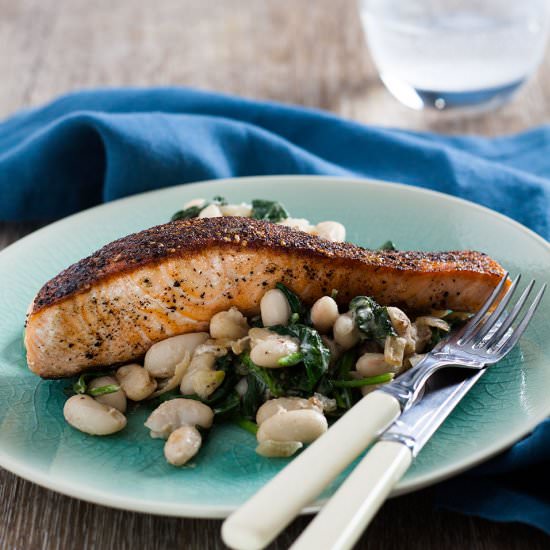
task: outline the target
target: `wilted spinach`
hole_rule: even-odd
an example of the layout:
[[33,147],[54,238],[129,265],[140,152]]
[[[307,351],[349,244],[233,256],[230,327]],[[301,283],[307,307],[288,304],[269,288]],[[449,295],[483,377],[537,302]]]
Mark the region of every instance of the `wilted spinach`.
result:
[[278,222],[289,217],[290,217],[288,212],[282,204],[276,201],[272,201],[259,199],[254,199],[252,202],[252,217],[256,219],[274,222]]
[[243,417],[249,419],[254,419],[258,408],[262,405],[265,400],[267,385],[264,380],[259,377],[254,373],[249,373],[246,377],[247,389],[241,399],[241,405],[240,409]]
[[266,369],[258,366],[251,360],[249,354],[245,353],[239,357],[243,366],[247,371],[247,376],[252,375],[259,383],[263,383],[269,391],[273,397],[279,397],[284,395],[284,391],[283,389],[274,375],[273,369]]
[[[308,326],[301,324],[293,324],[286,326],[280,325],[269,327],[270,330],[279,334],[291,336],[299,340],[299,350],[302,356],[301,361],[304,365],[306,380],[301,382],[296,380],[291,381],[299,384],[299,389],[306,391],[313,391],[316,385],[324,374],[327,372],[330,360],[330,352],[323,342],[319,333],[314,329]],[[289,378],[295,373],[290,372]]]
[[201,211],[208,206],[212,204],[220,206],[228,205],[226,198],[219,196],[215,196],[211,201],[207,201],[201,206],[192,206],[188,208],[181,210],[177,212],[171,217],[171,221],[182,220],[198,217]]
[[357,388],[369,385],[374,385],[384,383],[386,383],[394,379],[395,374],[391,373],[385,373],[380,375],[369,377],[362,378],[358,379],[344,380],[335,380],[331,383],[337,388]]
[[378,250],[395,251],[397,251],[397,248],[393,241],[389,240],[385,242],[380,246],[379,245]]
[[240,396],[235,392],[231,392],[224,400],[213,406],[213,411],[216,416],[231,415],[237,411],[240,405]]
[[112,373],[106,372],[98,372],[94,373],[82,374],[73,385],[72,389],[75,394],[87,394],[93,396],[108,395],[106,394],[114,393],[120,390],[120,386],[117,384],[111,384],[91,389],[89,387],[89,381],[99,377],[112,375]]
[[226,374],[221,385],[206,399],[200,399],[207,405],[221,409],[228,409],[228,403],[233,401],[234,388],[237,383],[239,378],[233,366],[236,357],[231,353],[229,353],[224,356],[216,358],[215,370],[222,371]]
[[[335,366],[333,375],[335,380],[347,380],[349,377],[349,373],[353,368],[356,362],[357,356],[357,351],[352,348],[344,353],[339,359]],[[327,380],[331,387],[339,409],[347,410],[353,405],[353,399],[351,388],[336,388],[331,381]]]
[[289,304],[291,312],[291,324],[298,323],[304,321],[307,314],[307,310],[302,303],[299,297],[292,291],[282,283],[277,283],[276,288],[280,290],[285,296]]
[[361,334],[362,340],[382,340],[389,335],[396,336],[396,333],[391,323],[386,307],[380,306],[376,301],[369,297],[365,296],[357,296],[351,300],[349,307],[355,323]]
[[258,426],[256,423],[245,418],[236,418],[235,423],[241,428],[247,431],[251,434],[255,436],[256,435],[258,430]]

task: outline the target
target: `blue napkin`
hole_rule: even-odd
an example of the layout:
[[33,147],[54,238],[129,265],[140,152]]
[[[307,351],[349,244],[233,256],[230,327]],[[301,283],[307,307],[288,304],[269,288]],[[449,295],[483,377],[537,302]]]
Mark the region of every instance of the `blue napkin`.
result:
[[[0,220],[52,220],[101,202],[160,187],[213,178],[275,174],[319,174],[378,178],[421,186],[469,199],[512,217],[548,239],[550,234],[550,127],[543,127],[515,136],[495,138],[450,137],[393,129],[368,127],[317,111],[178,88],[93,90],[67,95],[44,107],[22,112],[0,124]],[[459,477],[438,486],[437,499],[442,506],[499,521],[517,521],[534,525],[550,533],[550,419],[539,426],[531,435],[499,457]]]

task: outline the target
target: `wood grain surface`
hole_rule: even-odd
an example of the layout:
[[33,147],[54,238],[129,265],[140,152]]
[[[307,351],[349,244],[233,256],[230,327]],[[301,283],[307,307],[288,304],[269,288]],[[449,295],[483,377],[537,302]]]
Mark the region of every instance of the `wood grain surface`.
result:
[[[115,86],[185,85],[321,108],[361,122],[451,133],[472,133],[494,135],[519,131],[550,121],[550,54],[538,72],[510,103],[499,110],[477,117],[415,112],[399,105],[382,87],[368,53],[358,18],[355,0],[94,0],[0,0],[0,119],[21,108],[38,105],[68,91],[84,87]],[[219,536],[220,521],[165,518],[114,510],[65,497],[25,481],[5,471],[0,471],[0,549],[196,549],[224,548]],[[539,550],[548,547],[548,539],[540,532],[523,525],[494,523],[434,509],[429,490],[388,501],[360,542],[357,548],[382,549],[522,549]],[[30,224],[0,224],[0,249],[38,227]],[[286,549],[306,524],[309,518],[298,518],[271,546],[275,549]]]

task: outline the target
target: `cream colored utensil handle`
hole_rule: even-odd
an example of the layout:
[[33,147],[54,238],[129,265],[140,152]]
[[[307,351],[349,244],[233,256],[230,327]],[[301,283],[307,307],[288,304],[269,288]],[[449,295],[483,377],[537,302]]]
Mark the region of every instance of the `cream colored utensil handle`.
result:
[[400,409],[398,401],[388,394],[380,391],[375,391],[363,398],[322,436],[311,445],[225,521],[222,527],[222,538],[229,547],[240,550],[256,550],[264,547],[298,515],[304,507],[311,503],[323,490],[332,481],[383,431],[400,415]]
[[411,450],[404,444],[392,441],[382,441],[374,445],[333,496],[312,521],[290,549],[293,550],[310,550],[314,548],[320,549],[345,550],[352,548],[355,543],[381,506],[393,488],[410,466],[412,459]]

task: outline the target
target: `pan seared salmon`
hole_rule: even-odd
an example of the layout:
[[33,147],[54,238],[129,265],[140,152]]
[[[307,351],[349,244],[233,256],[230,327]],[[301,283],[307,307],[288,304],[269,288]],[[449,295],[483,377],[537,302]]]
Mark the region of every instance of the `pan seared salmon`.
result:
[[68,268],[50,281],[39,291],[29,311],[25,339],[29,368],[44,378],[69,377],[88,369],[128,362],[139,358],[156,342],[178,334],[206,330],[213,314],[235,306],[246,315],[258,314],[261,296],[278,282],[285,284],[309,304],[334,289],[338,290],[337,300],[344,306],[356,295],[367,295],[384,305],[394,305],[409,311],[421,312],[434,308],[473,312],[479,308],[505,273],[503,268],[485,254],[473,251],[431,252],[372,251],[347,243],[335,243],[283,226],[248,218],[225,217],[184,220],[158,226],[117,240]]

